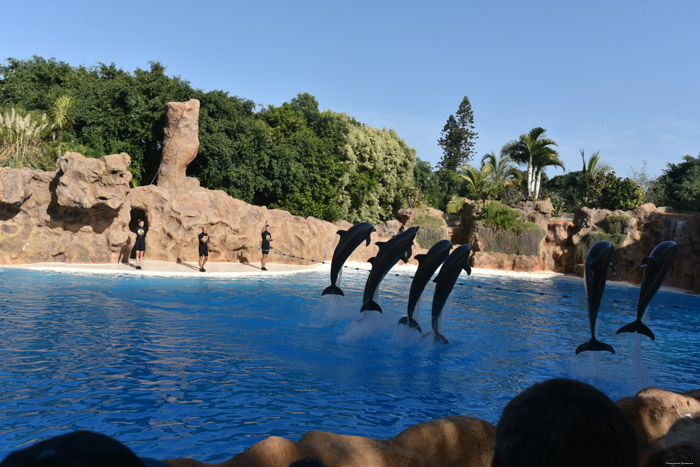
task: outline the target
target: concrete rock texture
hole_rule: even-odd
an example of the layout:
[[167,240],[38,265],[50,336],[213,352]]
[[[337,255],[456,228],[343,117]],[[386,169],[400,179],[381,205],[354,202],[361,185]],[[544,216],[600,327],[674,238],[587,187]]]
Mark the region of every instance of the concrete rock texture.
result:
[[417,467],[470,467],[489,466],[492,460],[495,435],[495,426],[483,420],[470,417],[453,416],[414,425],[390,440],[378,440],[357,436],[342,435],[319,431],[309,431],[297,442],[278,437],[270,437],[254,445],[242,453],[222,463],[208,464],[185,458],[169,459],[164,462],[175,467],[271,467],[286,466],[295,461],[306,458],[316,458],[328,466]]
[[[582,208],[575,213],[574,219],[552,218],[551,202],[546,201],[521,203],[520,207],[528,221],[537,223],[545,230],[546,234],[540,246],[540,255],[534,256],[512,255],[483,251],[477,237],[472,235],[473,246],[475,251],[471,261],[472,267],[520,271],[549,271],[582,275],[583,267],[576,262],[576,248],[583,236],[594,230],[601,229],[607,217],[613,215],[623,215],[630,218],[626,240],[616,253],[614,265],[618,274],[608,280],[627,281],[640,284],[643,277],[642,259],[648,256],[656,245],[667,240],[676,241],[680,249],[676,257],[673,273],[666,278],[665,285],[700,293],[700,270],[695,259],[700,257],[700,213],[678,213],[666,208],[658,208],[652,204],[646,204],[629,211],[613,211],[598,209]],[[467,201],[462,216],[462,228],[468,232],[473,231],[475,220],[483,203],[479,201]]]
[[[146,258],[173,262],[198,261],[198,236],[203,226],[207,226],[210,238],[210,261],[260,262],[261,228],[269,221],[273,238],[270,261],[291,264],[314,264],[311,260],[320,261],[330,259],[339,238],[336,232],[351,226],[348,222],[331,223],[312,218],[294,216],[285,211],[250,205],[223,192],[201,188],[197,179],[186,177],[186,166],[197,156],[199,101],[193,100],[184,103],[169,103],[162,160],[157,184],[130,188],[129,156],[125,154],[108,155],[98,159],[86,158],[76,153],[67,153],[59,159],[57,172],[0,169],[0,264],[15,264],[56,261],[78,263],[103,263],[126,262],[132,253],[131,234],[140,218],[153,228],[147,235]],[[373,241],[386,240],[399,231],[400,223],[391,223],[377,228]],[[373,244],[359,247],[349,259],[353,261],[364,261],[377,254],[378,248]]]
[[[279,437],[269,437],[230,459],[220,463],[204,463],[188,458],[168,459],[163,461],[174,467],[260,467],[286,466],[295,461],[306,458],[316,458],[328,466],[419,467],[446,466],[487,467],[491,464],[495,439],[495,426],[478,418],[462,416],[453,416],[418,424],[387,440],[379,440],[357,436],[342,435],[319,431],[310,431],[297,442]],[[646,388],[634,396],[621,399],[616,403],[633,425],[642,453],[662,446],[665,435],[676,420],[683,415],[700,416],[700,390],[694,390],[683,394],[655,388]]]

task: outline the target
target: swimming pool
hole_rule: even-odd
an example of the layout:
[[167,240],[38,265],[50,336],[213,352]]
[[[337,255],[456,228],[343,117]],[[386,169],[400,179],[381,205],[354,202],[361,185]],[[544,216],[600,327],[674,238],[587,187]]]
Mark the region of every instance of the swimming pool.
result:
[[[116,437],[140,455],[158,458],[191,457],[204,462],[222,462],[272,434],[296,440],[310,429],[386,439],[417,423],[451,415],[477,416],[495,424],[505,403],[530,383],[557,376],[572,377],[593,383],[615,400],[649,385],[679,391],[700,388],[700,364],[694,356],[700,325],[700,297],[660,291],[652,301],[645,321],[657,336],[656,342],[630,334],[614,335],[617,328],[635,319],[637,288],[608,284],[598,320],[598,339],[612,345],[618,353],[590,352],[574,355],[576,347],[590,338],[584,288],[580,279],[520,279],[482,274],[476,268],[470,278],[463,274],[447,306],[443,334],[451,340],[448,346],[439,345],[396,322],[405,315],[411,272],[390,273],[380,291],[384,314],[372,313],[358,323],[366,271],[345,270],[341,285],[346,297],[320,296],[329,283],[328,272],[317,271],[265,277],[255,276],[226,279],[207,277],[179,278],[46,272],[0,268],[0,460],[12,450],[69,430],[90,429]],[[427,288],[418,320],[425,332],[429,327],[432,284]]]

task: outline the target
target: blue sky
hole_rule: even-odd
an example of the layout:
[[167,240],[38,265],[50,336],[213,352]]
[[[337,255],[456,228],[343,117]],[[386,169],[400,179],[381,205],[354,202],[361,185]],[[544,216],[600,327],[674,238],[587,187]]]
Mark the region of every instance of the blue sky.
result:
[[[263,105],[279,105],[304,91],[316,96],[322,110],[342,111],[371,126],[393,128],[421,158],[435,164],[442,155],[437,140],[448,115],[455,113],[464,95],[469,97],[475,114],[477,158],[539,125],[547,129],[547,135],[559,143],[560,156],[569,170],[581,169],[579,150],[600,151],[603,160],[625,177],[646,165],[647,175],[658,176],[669,162],[679,163],[685,154],[700,154],[700,8],[698,0],[565,2],[561,1],[352,1],[156,1],[150,0],[113,2],[65,0],[60,2],[26,0],[5,5],[0,58],[54,57],[75,66],[111,62],[128,71],[148,67],[148,61],[161,61],[169,75],[177,75],[204,91],[220,89]],[[548,169],[550,177],[563,171]]]

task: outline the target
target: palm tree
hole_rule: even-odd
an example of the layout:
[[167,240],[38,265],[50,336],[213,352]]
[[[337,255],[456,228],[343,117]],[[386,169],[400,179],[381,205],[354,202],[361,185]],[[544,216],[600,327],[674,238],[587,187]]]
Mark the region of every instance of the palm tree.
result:
[[[471,195],[476,195],[477,199],[483,197],[486,192],[489,182],[486,173],[469,165],[466,164],[461,167],[457,176],[466,181],[467,189]],[[448,213],[455,214],[460,213],[467,198],[455,194],[451,198],[446,207]]]
[[[504,145],[501,151],[501,155],[508,156],[514,161],[521,164],[527,163],[528,168],[527,173],[527,180],[528,198],[536,191],[534,175],[535,168],[534,161],[547,161],[550,155],[558,160],[558,152],[550,146],[557,146],[556,142],[544,136],[546,130],[540,127],[532,128],[529,133],[521,135],[519,140],[512,140]],[[544,165],[539,166],[544,167]]]
[[553,153],[547,154],[542,154],[533,160],[533,164],[535,168],[536,175],[536,179],[534,191],[534,199],[539,199],[539,194],[541,182],[541,176],[544,168],[550,166],[555,166],[560,168],[565,169],[564,163],[559,159],[558,155],[555,150]]
[[62,156],[61,151],[61,142],[63,135],[63,131],[69,128],[72,124],[75,117],[75,111],[77,108],[77,102],[71,95],[61,95],[52,103],[50,111],[54,125],[58,131],[58,157]]
[[589,176],[594,177],[599,174],[603,175],[611,171],[612,167],[606,163],[602,163],[600,160],[600,151],[597,151],[590,156],[587,164],[585,157],[584,148],[579,150],[583,163],[583,172]]
[[493,194],[500,194],[506,187],[515,185],[517,180],[521,177],[522,173],[513,165],[513,161],[507,155],[499,159],[495,152],[491,151],[483,156],[481,160],[481,172],[486,175],[490,185],[486,189],[489,197]]

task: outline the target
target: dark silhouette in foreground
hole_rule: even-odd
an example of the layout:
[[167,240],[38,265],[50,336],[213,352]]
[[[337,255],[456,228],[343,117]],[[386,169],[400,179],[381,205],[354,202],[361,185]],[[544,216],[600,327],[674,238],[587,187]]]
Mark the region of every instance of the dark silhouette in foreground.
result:
[[118,441],[103,434],[87,431],[78,431],[61,435],[37,443],[29,447],[13,452],[6,457],[0,466],[5,467],[28,467],[51,466],[74,467],[169,467],[165,463],[149,458],[140,458],[126,446]]
[[533,384],[522,392],[507,404],[496,427],[496,434],[493,467],[531,467],[554,466],[585,467],[637,467],[638,445],[633,426],[620,409],[602,392],[590,385],[574,380],[559,378]]

